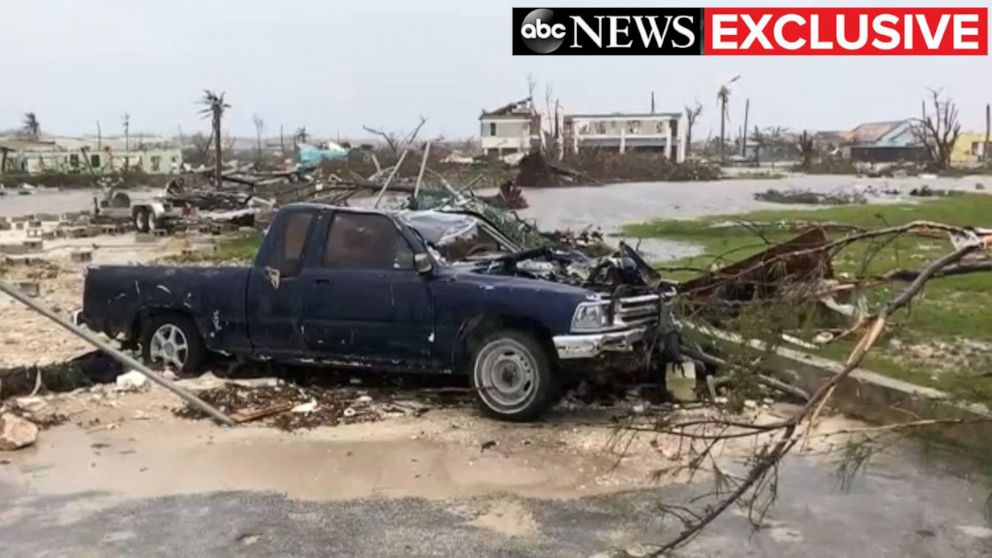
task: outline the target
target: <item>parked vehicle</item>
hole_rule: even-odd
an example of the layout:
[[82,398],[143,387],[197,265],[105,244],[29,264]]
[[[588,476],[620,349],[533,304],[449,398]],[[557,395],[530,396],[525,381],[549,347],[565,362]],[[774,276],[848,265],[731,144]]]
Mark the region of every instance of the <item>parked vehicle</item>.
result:
[[182,213],[173,208],[172,204],[153,193],[144,194],[132,192],[131,194],[121,191],[109,190],[102,200],[94,199],[94,213],[98,219],[120,222],[129,222],[139,232],[147,233],[155,229],[166,229],[182,218]]
[[388,212],[295,203],[277,211],[252,267],[91,266],[86,274],[81,321],[90,328],[123,339],[126,345],[140,348],[146,360],[163,363],[184,374],[195,374],[213,353],[241,359],[309,365],[468,375],[485,413],[503,420],[531,420],[554,404],[567,373],[611,366],[621,359],[640,359],[647,337],[655,344],[664,287],[632,251],[599,261],[547,248],[523,250],[479,215],[425,211]]

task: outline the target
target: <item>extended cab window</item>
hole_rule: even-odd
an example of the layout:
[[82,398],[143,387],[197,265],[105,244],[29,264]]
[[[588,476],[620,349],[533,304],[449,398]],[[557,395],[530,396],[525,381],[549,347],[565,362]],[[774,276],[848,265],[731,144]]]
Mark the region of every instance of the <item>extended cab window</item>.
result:
[[314,213],[310,211],[296,211],[287,214],[276,226],[272,232],[276,240],[266,260],[263,265],[277,269],[283,277],[298,275],[303,262],[305,244],[309,235],[310,227],[314,217]]
[[383,215],[339,212],[334,215],[331,223],[323,258],[324,267],[359,269],[395,270],[397,269],[413,269],[413,252],[392,221]]

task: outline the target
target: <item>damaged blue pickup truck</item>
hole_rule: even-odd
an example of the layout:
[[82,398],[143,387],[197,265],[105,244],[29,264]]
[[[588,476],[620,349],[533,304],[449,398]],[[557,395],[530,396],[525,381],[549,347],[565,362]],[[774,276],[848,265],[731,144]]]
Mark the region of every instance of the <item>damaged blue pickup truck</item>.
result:
[[467,374],[484,411],[495,418],[518,421],[535,419],[557,401],[563,383],[583,370],[619,368],[623,362],[643,362],[644,347],[664,346],[665,299],[674,292],[625,244],[611,257],[591,258],[573,250],[560,250],[548,241],[526,249],[479,213],[452,211],[375,211],[316,204],[296,204],[283,207],[274,217],[252,267],[91,266],[87,269],[80,323],[123,341],[125,347],[140,349],[144,358],[187,375],[197,372],[210,357],[224,356],[245,361],[269,361],[298,365]]

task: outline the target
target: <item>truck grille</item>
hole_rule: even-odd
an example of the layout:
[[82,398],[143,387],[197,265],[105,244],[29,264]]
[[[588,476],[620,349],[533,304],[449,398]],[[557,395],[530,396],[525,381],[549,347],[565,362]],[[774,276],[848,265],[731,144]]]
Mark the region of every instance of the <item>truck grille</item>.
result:
[[628,297],[623,297],[616,300],[614,324],[628,327],[641,326],[658,321],[660,310],[660,296],[656,294],[650,294]]

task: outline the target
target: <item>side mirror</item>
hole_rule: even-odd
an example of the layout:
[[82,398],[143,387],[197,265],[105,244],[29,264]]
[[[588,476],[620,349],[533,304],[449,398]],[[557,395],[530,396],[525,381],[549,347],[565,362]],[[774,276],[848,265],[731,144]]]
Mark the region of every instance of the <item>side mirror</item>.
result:
[[428,253],[418,253],[414,255],[414,264],[416,271],[420,274],[425,274],[430,272],[432,268],[432,262]]

